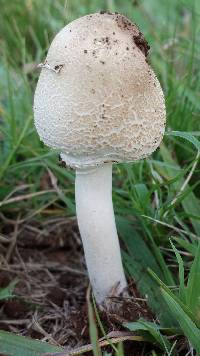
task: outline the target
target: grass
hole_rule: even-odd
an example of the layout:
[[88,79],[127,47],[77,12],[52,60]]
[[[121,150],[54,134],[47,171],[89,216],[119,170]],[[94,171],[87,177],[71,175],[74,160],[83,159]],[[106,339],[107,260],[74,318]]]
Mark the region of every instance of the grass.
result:
[[[200,354],[200,290],[199,286],[200,270],[200,251],[199,247],[200,229],[200,189],[199,184],[200,172],[199,168],[200,134],[200,73],[199,69],[200,47],[200,2],[193,0],[171,0],[163,1],[155,0],[131,1],[115,0],[111,1],[89,0],[80,1],[22,0],[8,1],[0,0],[1,9],[0,18],[0,143],[1,150],[0,161],[0,212],[2,235],[5,221],[10,221],[11,225],[17,218],[28,223],[33,217],[42,220],[48,211],[53,216],[73,216],[75,212],[74,197],[74,173],[57,165],[57,153],[51,152],[41,144],[34,129],[32,108],[33,94],[39,72],[34,69],[36,64],[41,62],[55,33],[63,26],[78,16],[104,9],[122,12],[139,24],[151,46],[151,62],[161,82],[166,96],[167,116],[167,131],[160,149],[147,160],[133,164],[121,164],[114,167],[113,183],[114,187],[113,197],[119,232],[124,243],[123,260],[128,274],[135,279],[142,295],[148,295],[148,303],[161,323],[149,324],[143,320],[125,326],[132,330],[136,330],[146,339],[152,341],[152,355],[167,355],[178,354],[178,343],[179,335],[185,335],[185,354],[192,354],[194,348]],[[41,178],[48,169],[57,177],[59,190],[54,189],[47,191],[41,188]],[[96,327],[91,325],[92,341],[96,346]],[[123,348],[120,344],[115,351],[116,355],[123,355]],[[16,341],[19,354],[26,343]],[[94,354],[98,355],[102,353],[97,345]],[[159,353],[153,349],[155,343],[160,347]],[[13,349],[10,351],[5,348],[10,355],[17,355]],[[0,335],[0,343],[2,350],[4,342]],[[90,320],[94,318],[90,307]],[[11,335],[9,340],[15,340],[15,336]]]

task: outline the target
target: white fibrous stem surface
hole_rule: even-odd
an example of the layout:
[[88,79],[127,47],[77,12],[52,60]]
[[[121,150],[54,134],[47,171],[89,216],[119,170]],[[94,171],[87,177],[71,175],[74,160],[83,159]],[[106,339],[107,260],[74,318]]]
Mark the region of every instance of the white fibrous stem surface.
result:
[[105,164],[98,167],[82,170],[76,170],[75,192],[76,196],[76,207],[78,223],[83,245],[88,272],[94,295],[98,304],[103,304],[107,302],[107,298],[111,295],[118,296],[127,286],[122,264],[120,250],[119,241],[116,228],[112,199],[112,164]]

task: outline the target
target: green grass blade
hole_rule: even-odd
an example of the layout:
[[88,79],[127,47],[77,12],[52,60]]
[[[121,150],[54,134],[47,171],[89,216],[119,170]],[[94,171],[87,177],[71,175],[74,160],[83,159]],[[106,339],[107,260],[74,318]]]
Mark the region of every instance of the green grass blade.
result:
[[0,300],[9,299],[7,298],[12,298],[13,296],[13,291],[15,287],[18,282],[18,280],[15,280],[11,282],[8,286],[4,288],[0,288]]
[[[182,200],[181,204],[186,214],[195,216],[199,216],[200,206],[199,200],[196,197],[193,192],[191,192]],[[178,167],[179,167],[175,160],[173,159],[171,154],[169,150],[162,144],[160,148],[160,152],[164,161],[168,164],[174,165]],[[162,174],[169,180],[175,178],[177,175],[177,171],[176,171],[168,166],[164,167],[157,167],[157,170]],[[197,235],[200,235],[200,218],[199,220],[190,218],[190,220]],[[183,178],[182,178],[173,183],[173,188],[175,192],[179,192],[180,189],[184,182]]]
[[168,305],[172,315],[176,316],[177,320],[180,325],[181,329],[182,329],[184,334],[189,340],[192,345],[196,350],[199,355],[200,351],[200,331],[195,324],[187,314],[182,308],[180,304],[170,295],[164,290],[162,288],[162,293],[165,300]]
[[141,261],[136,258],[134,259],[130,257],[130,256],[123,252],[122,254],[125,266],[129,274],[134,280],[141,295],[147,298],[147,302],[150,308],[155,312],[159,319],[162,325],[166,327],[176,326],[176,320],[171,317],[166,309],[166,304],[162,297],[159,287],[152,279],[148,274],[147,270],[147,266],[144,265]]
[[199,311],[200,305],[200,243],[199,243],[194,260],[189,273],[187,287],[187,304],[191,309],[196,316],[197,314],[199,321],[200,319]]
[[61,347],[54,346],[45,342],[42,342],[37,340],[33,340],[30,338],[13,334],[5,331],[0,331],[0,352],[6,355],[13,356],[38,356],[42,353],[49,352],[60,352],[64,349]]
[[162,275],[162,271],[156,261],[152,253],[146,244],[133,228],[129,224],[125,219],[119,218],[118,217],[117,221],[120,233],[127,248],[128,253],[123,251],[122,254],[125,265],[131,277],[133,278],[137,285],[137,287],[141,294],[148,297],[148,303],[152,310],[159,315],[159,319],[164,326],[170,326],[174,323],[176,326],[176,321],[171,318],[166,308],[166,304],[161,295],[159,286],[151,277],[148,272],[149,266],[154,271],[161,277]]
[[148,322],[141,320],[137,321],[139,322],[135,322],[125,323],[124,326],[126,327],[131,331],[140,331],[140,330],[144,331],[148,331],[151,335],[156,341],[161,348],[165,351],[170,352],[171,348],[171,345],[166,336],[162,335],[159,329],[158,325]]
[[[168,267],[166,262],[161,252],[159,247],[156,244],[151,234],[149,234],[149,238],[151,242],[151,249],[158,264],[160,269],[162,278],[166,283],[170,285],[174,285],[174,279],[172,274],[169,268]],[[145,229],[145,226],[144,227]]]
[[105,329],[104,331],[104,327],[100,318],[97,307],[95,300],[94,295],[92,295],[93,306],[95,314],[96,319],[100,330],[103,336],[108,342],[108,344],[112,347],[116,354],[117,354],[118,350],[117,349],[110,339],[108,338]]
[[200,150],[200,141],[193,136],[193,135],[188,132],[176,131],[169,131],[171,132],[166,132],[165,135],[168,136],[173,136],[182,138],[188,141],[194,145],[197,149],[198,150]]
[[172,246],[174,252],[176,256],[177,262],[178,260],[179,272],[179,280],[180,284],[179,289],[179,296],[182,302],[185,303],[186,301],[186,289],[184,280],[185,276],[185,274],[183,260],[179,252],[174,245],[170,239],[170,242]]
[[115,355],[118,356],[124,356],[124,353],[123,342],[120,342],[118,345],[118,349]]
[[171,291],[169,287],[164,284],[159,278],[152,270],[148,269],[149,273],[156,282],[157,280],[157,282],[163,290],[165,290],[176,302],[181,305],[181,307],[184,311],[193,321],[195,323],[199,326],[200,326],[200,324],[196,318],[196,317],[192,312],[190,308],[185,304]]
[[195,256],[197,248],[197,244],[195,242],[191,243],[182,238],[178,237],[174,237],[173,235],[172,239],[177,242],[176,243],[180,245],[180,247],[184,249],[189,252],[192,256]]
[[88,313],[89,325],[89,329],[90,339],[93,346],[93,355],[96,356],[102,356],[102,354],[98,341],[98,333],[96,325],[95,316],[93,309],[92,303],[91,303],[89,295],[89,290],[87,294]]
[[5,162],[0,169],[0,178],[1,180],[10,163],[13,157],[16,153],[17,150],[21,143],[32,120],[32,119],[31,115],[27,120],[22,131],[16,144],[10,152]]

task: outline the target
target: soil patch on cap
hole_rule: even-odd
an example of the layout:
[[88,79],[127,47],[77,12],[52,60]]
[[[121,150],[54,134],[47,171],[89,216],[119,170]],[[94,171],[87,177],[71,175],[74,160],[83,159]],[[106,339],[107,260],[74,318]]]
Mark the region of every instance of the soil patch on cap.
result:
[[147,57],[150,49],[150,47],[143,34],[139,29],[137,25],[132,23],[129,19],[122,15],[118,14],[116,15],[115,16],[115,20],[121,30],[130,32],[130,33],[135,44],[143,53],[145,56],[146,57]]

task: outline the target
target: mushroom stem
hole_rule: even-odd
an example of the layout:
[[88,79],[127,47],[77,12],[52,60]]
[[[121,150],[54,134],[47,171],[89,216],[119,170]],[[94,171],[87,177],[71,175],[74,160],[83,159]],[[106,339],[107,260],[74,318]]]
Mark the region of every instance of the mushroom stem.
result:
[[119,241],[117,233],[113,208],[112,199],[112,164],[105,164],[96,168],[81,169],[76,171],[75,193],[76,199],[76,209],[79,228],[83,244],[86,262],[90,280],[95,298],[98,304],[105,304],[108,296],[118,296],[127,286],[122,264],[120,250]]

